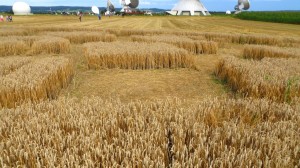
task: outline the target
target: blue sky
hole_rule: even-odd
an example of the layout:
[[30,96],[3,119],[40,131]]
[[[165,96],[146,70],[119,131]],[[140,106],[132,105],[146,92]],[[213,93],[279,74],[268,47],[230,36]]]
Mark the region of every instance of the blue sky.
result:
[[[257,11],[260,10],[300,10],[300,0],[250,0],[251,4],[251,10]],[[60,5],[71,6],[89,6],[96,5],[102,7],[106,6],[106,0],[18,0],[19,1],[23,1],[28,3],[32,6],[56,6]],[[213,11],[218,11],[233,10],[233,9],[237,2],[237,0],[200,0],[205,5],[208,10]],[[140,4],[139,8],[152,8],[171,9],[179,0],[140,0]],[[0,5],[12,5],[16,0],[0,0]],[[121,7],[119,4],[119,0],[111,0],[116,7]]]

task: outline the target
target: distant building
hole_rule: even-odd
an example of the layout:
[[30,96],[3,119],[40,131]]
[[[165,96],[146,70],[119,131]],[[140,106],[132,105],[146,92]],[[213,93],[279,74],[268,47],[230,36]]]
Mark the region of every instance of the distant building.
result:
[[171,11],[168,11],[166,12],[172,15],[181,15],[192,16],[196,15],[198,16],[202,15],[207,16],[205,15],[210,15],[210,14],[203,4],[199,1],[201,0],[179,0],[179,1]]
[[228,9],[226,12],[227,15],[230,15],[231,13],[230,9],[229,11]]
[[26,3],[24,2],[15,2],[12,7],[12,8],[14,15],[32,15],[30,6]]

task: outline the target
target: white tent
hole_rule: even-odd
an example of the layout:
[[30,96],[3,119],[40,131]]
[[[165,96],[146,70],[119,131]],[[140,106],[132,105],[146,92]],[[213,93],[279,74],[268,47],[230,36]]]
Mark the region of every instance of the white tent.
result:
[[210,14],[203,4],[199,1],[201,0],[179,0],[179,1],[171,11],[168,11],[166,12],[172,15],[192,15],[190,16],[198,15],[202,15],[207,16],[205,15],[210,15]]

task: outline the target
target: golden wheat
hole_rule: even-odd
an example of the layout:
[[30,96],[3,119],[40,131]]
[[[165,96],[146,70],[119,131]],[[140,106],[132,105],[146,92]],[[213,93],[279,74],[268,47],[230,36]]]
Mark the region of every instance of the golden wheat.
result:
[[106,42],[112,42],[117,40],[117,39],[116,35],[105,33],[99,32],[81,31],[77,31],[75,32],[57,32],[47,33],[47,35],[54,36],[62,37],[68,39],[71,43],[80,44],[81,44],[89,42],[95,42],[99,41]]
[[30,26],[25,28],[25,30],[31,34],[37,34],[47,32],[70,32],[79,31],[83,31],[88,32],[86,31],[97,32],[103,32],[103,30],[99,30],[98,28],[79,27],[69,26],[60,27],[46,26],[48,27],[42,26]]
[[72,27],[68,26],[62,27],[55,27],[33,26],[29,26],[24,29],[22,29],[28,33],[26,34],[36,34],[46,32],[94,32],[100,32],[98,33],[104,32],[109,34],[113,34],[119,36],[141,35],[154,35],[167,34],[186,35],[199,35],[199,33],[189,32],[182,31],[182,32],[173,31],[165,30],[138,30],[130,29],[108,28],[101,29],[97,28],[85,27]]
[[37,40],[33,42],[31,49],[31,52],[34,54],[46,53],[50,54],[51,53],[56,54],[69,53],[70,51],[70,41],[66,39],[58,37],[54,37],[44,36],[46,37]]
[[32,60],[31,58],[27,57],[9,57],[7,58],[0,58],[0,76],[4,76],[16,70],[24,65],[25,65],[31,62]]
[[278,37],[263,35],[259,35],[241,34],[233,34],[215,33],[205,33],[203,34],[208,40],[225,41],[230,43],[247,44],[253,44],[272,45],[284,45],[284,39]]
[[131,36],[132,40],[132,41],[143,42],[161,42],[171,44],[184,49],[193,53],[200,54],[216,54],[218,49],[218,46],[216,42],[208,41],[196,41],[186,37],[170,35],[162,35],[158,36]]
[[176,30],[177,31],[171,30],[139,30],[117,29],[106,29],[105,32],[109,32],[110,33],[115,34],[118,36],[127,36],[138,35],[142,36],[153,35],[166,35],[177,36],[188,37],[194,40],[197,40],[206,41],[206,40],[219,42],[222,43],[227,42],[227,43],[250,44],[274,45],[282,46],[299,47],[299,39],[292,37],[273,36],[262,34],[239,34],[237,33],[231,34],[215,32],[204,32],[206,33],[194,31]]
[[192,35],[187,35],[192,39],[197,40],[205,38],[207,40],[209,40],[223,43],[227,43],[248,44],[256,44],[265,45],[282,46],[286,46],[295,47],[299,46],[299,40],[289,37],[272,36],[268,35],[260,34],[231,34],[221,33],[211,32],[209,33],[200,33]]
[[106,69],[107,68],[136,69],[146,69],[169,68],[191,68],[194,64],[194,56],[188,54],[185,50],[177,48],[167,44],[161,43],[152,43],[151,45],[147,43],[127,42],[126,43],[120,42],[107,43],[101,42],[96,43],[89,43],[85,44],[85,55],[89,68],[97,69],[102,68]]
[[109,33],[114,34],[118,36],[123,36],[140,35],[155,35],[166,34],[170,33],[170,31],[154,30],[136,30],[130,29],[132,30],[128,29],[105,29],[104,31]]
[[24,65],[16,70],[4,76],[0,77],[0,107],[14,107],[24,102],[30,101],[34,102],[48,98],[52,99],[56,97],[61,89],[61,88],[66,87],[73,75],[73,67],[72,63],[69,59],[63,58],[54,58],[45,58],[36,60],[26,65]]
[[30,47],[32,47],[33,43],[38,40],[40,39],[44,39],[48,37],[45,36],[13,36],[10,38],[25,42],[25,44],[29,46]]
[[296,55],[296,53],[289,51],[289,50],[277,47],[264,46],[260,45],[246,45],[244,48],[243,53],[243,57],[249,59],[255,59],[260,60],[264,58],[264,57],[279,58],[286,58],[295,57]]
[[62,38],[58,37],[42,36],[12,36],[8,37],[1,37],[0,46],[0,56],[20,55],[24,55],[29,52],[29,53],[33,54],[48,53],[53,53],[57,54],[64,53],[69,53],[70,51],[70,44],[69,40]]
[[28,31],[26,29],[20,28],[16,28],[16,27],[12,29],[13,28],[7,27],[1,27],[0,30],[0,37],[3,36],[1,37],[17,36],[22,36],[29,35]]
[[0,56],[17,55],[24,54],[29,50],[29,46],[23,41],[20,41],[16,39],[12,38],[0,38]]
[[230,86],[234,91],[238,91],[246,96],[262,98],[263,97],[282,102],[289,102],[296,97],[300,97],[300,59],[279,59],[265,58],[260,61],[248,60],[244,60],[231,57],[227,57],[219,62],[216,68],[215,74],[221,79],[227,81]]
[[[259,23],[251,32],[265,32],[272,35],[255,34],[241,34],[211,33],[196,31],[197,24],[187,24],[191,20],[170,18],[166,19],[154,18],[155,22],[141,21],[133,17],[122,23],[138,23],[128,29],[117,29],[124,26],[116,17],[103,27],[116,27],[116,29],[98,29],[93,26],[72,23],[70,27],[67,25],[75,20],[64,17],[64,22],[55,16],[57,26],[44,26],[51,21],[46,19],[38,23],[31,20],[25,24],[15,23],[10,26],[0,28],[0,56],[9,56],[0,59],[0,167],[210,167],[214,168],[225,167],[272,167],[277,168],[300,167],[300,58],[274,59],[264,57],[289,57],[297,53],[300,46],[296,27],[282,25],[269,31],[263,30],[264,26]],[[140,69],[193,67],[196,57],[181,48],[194,53],[217,53],[219,44],[226,44],[226,47],[242,47],[242,45],[233,45],[227,43],[268,45],[275,46],[292,46],[294,49],[263,46],[246,46],[244,52],[250,57],[257,57],[260,61],[231,58],[225,58],[218,64],[215,73],[234,90],[253,98],[233,99],[209,99],[203,102],[187,103],[177,99],[124,103],[114,99],[84,98],[78,100],[67,98],[57,98],[61,89],[68,84],[74,73],[72,61],[63,57],[44,58],[38,57],[23,57],[28,53],[70,53],[70,41],[63,43],[62,38],[44,36],[44,34],[66,38],[77,44],[94,41],[116,41],[116,36],[129,36],[133,35],[132,39],[141,42],[148,42],[148,44],[128,42],[127,38],[121,37],[122,42],[104,43],[92,43],[84,45],[85,55],[90,68],[115,68]],[[221,23],[223,32],[250,32],[228,24]],[[283,35],[295,34],[293,38],[273,35],[273,32]],[[73,53],[79,56],[82,47],[78,45]],[[217,31],[216,25],[203,24]],[[220,51],[220,55],[227,55],[227,49]],[[138,26],[144,27],[143,31],[134,29]],[[151,27],[161,30],[146,30]],[[196,19],[200,23],[207,19]],[[96,40],[93,36],[99,36]],[[22,55],[16,57],[10,55]],[[103,36],[108,36],[103,40]],[[160,41],[164,43],[154,43]]]
[[285,104],[278,104],[265,100],[217,100],[213,100],[192,104],[188,107],[184,106],[182,102],[177,99],[171,100],[148,102],[135,102],[124,104],[116,100],[110,100],[104,101],[98,98],[84,99],[80,101],[63,99],[37,104],[26,104],[11,110],[6,109],[0,110],[0,167],[7,167],[112,167],[265,167],[295,167],[300,166],[299,160],[300,154],[300,136],[299,132],[300,120],[300,112]]

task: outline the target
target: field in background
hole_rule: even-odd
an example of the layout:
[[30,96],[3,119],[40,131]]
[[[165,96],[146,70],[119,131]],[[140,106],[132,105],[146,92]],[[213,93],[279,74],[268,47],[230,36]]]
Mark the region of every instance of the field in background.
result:
[[[65,28],[81,28],[112,29],[117,28],[115,29],[123,28],[128,30],[137,29],[141,30],[145,29],[160,30],[192,31],[218,32],[229,33],[259,33],[273,35],[287,35],[292,36],[296,35],[299,36],[300,32],[298,31],[299,25],[290,25],[274,23],[266,23],[247,21],[243,20],[239,20],[229,17],[230,18],[224,17],[184,17],[186,16],[178,17],[169,16],[163,17],[127,17],[123,18],[119,17],[103,17],[102,21],[98,21],[96,16],[83,16],[83,22],[79,24],[79,20],[77,16],[64,16],[42,15],[35,15],[33,16],[15,16],[13,25],[22,28],[22,26],[28,27],[33,26],[42,26],[50,28],[56,27]],[[1,28],[6,27],[7,23],[1,23]]]
[[0,22],[0,167],[15,167],[19,166],[36,167],[77,167],[235,167],[300,167],[300,97],[300,38],[299,25],[261,22],[241,20],[230,17],[171,17],[105,17],[100,21],[94,16],[84,16],[81,24],[76,16],[60,16],[34,15],[32,16],[15,16],[13,23]]
[[235,16],[238,18],[246,20],[262,21],[269,22],[283,23],[296,24],[300,24],[300,12],[243,12]]

